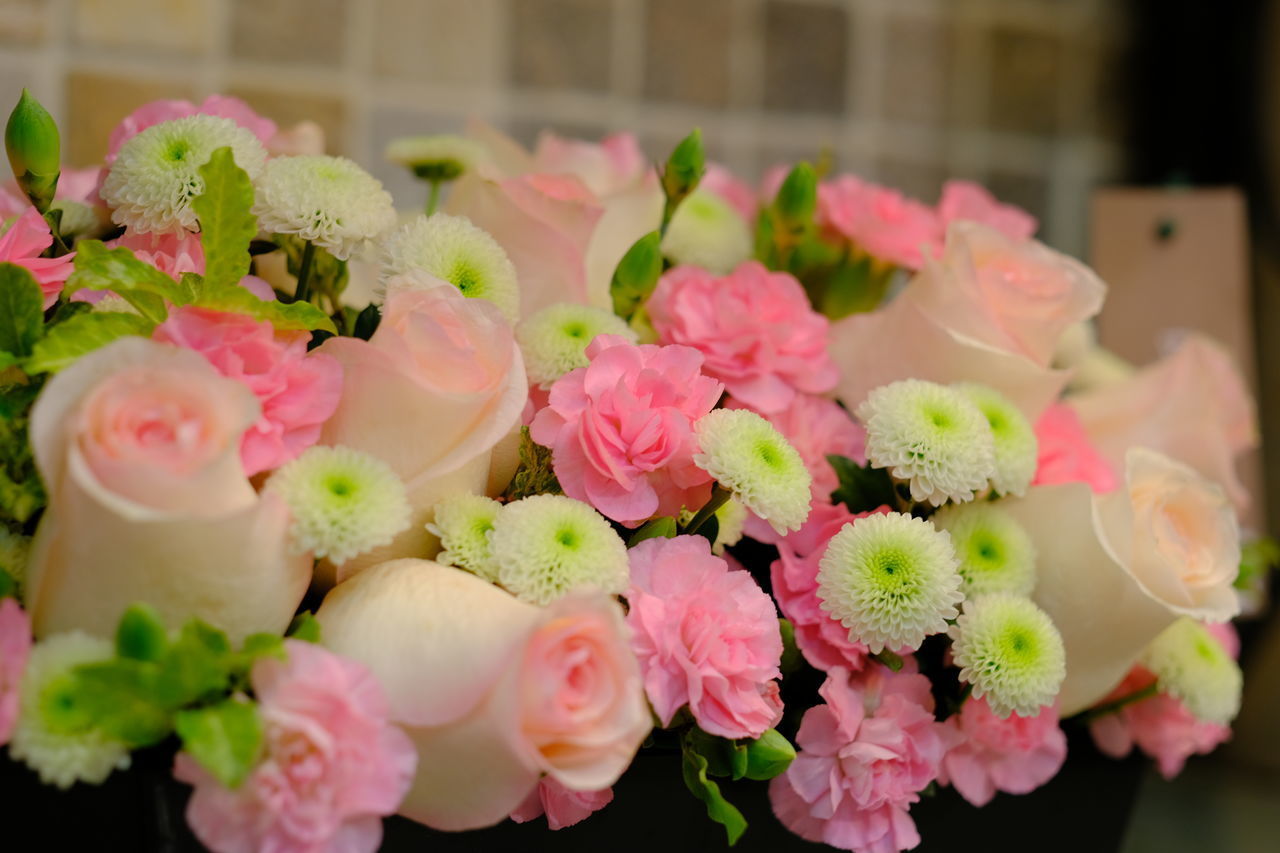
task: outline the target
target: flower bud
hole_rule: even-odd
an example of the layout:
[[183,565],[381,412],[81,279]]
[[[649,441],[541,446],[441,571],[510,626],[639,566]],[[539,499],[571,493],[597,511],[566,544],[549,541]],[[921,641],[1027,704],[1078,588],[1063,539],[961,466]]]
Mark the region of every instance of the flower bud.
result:
[[775,198],[774,205],[781,220],[789,229],[798,230],[812,219],[816,208],[817,182],[816,174],[812,166],[806,162],[796,164],[788,174],[779,189]]
[[696,129],[678,144],[670,156],[662,175],[662,186],[667,198],[668,211],[673,211],[678,204],[696,188],[705,170],[705,155],[700,130]]
[[791,743],[775,729],[769,728],[757,739],[746,744],[747,754],[747,767],[745,775],[748,779],[761,781],[771,779],[786,771],[796,756],[795,750]]
[[56,123],[44,107],[24,89],[20,98],[9,118],[5,132],[5,146],[13,173],[19,185],[40,212],[45,212],[53,200],[60,172],[60,138]]

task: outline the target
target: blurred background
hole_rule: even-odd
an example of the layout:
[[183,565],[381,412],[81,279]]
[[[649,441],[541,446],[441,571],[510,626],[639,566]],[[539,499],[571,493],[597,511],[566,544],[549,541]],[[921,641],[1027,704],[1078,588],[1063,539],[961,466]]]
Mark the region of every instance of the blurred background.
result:
[[[750,179],[777,162],[828,156],[836,169],[856,172],[932,202],[947,177],[975,179],[1039,217],[1045,242],[1089,260],[1117,219],[1093,201],[1098,187],[1133,184],[1157,189],[1143,204],[1183,203],[1192,187],[1234,187],[1211,220],[1227,229],[1227,238],[1184,235],[1183,250],[1209,264],[1194,280],[1169,281],[1167,294],[1138,293],[1103,331],[1103,341],[1124,351],[1155,354],[1152,341],[1126,339],[1127,322],[1167,301],[1222,310],[1214,324],[1258,384],[1264,443],[1280,449],[1280,340],[1272,333],[1280,312],[1280,0],[612,0],[0,0],[0,102],[11,104],[26,85],[59,119],[72,165],[98,162],[112,126],[139,104],[157,98],[233,93],[284,125],[310,118],[323,126],[331,149],[371,167],[406,209],[420,205],[426,191],[405,172],[380,160],[387,141],[397,136],[460,130],[468,116],[483,118],[530,145],[541,128],[592,138],[617,130],[635,130],[649,155],[660,159],[692,126],[702,127],[710,156]],[[1272,620],[1246,629],[1246,702],[1234,744],[1192,762],[1176,782],[1145,779],[1125,851],[1271,851],[1280,832],[1280,627]],[[1252,482],[1270,484],[1269,513],[1250,520],[1256,528],[1280,531],[1280,451],[1268,467],[1258,461]],[[1119,304],[1131,284],[1095,257]],[[1135,225],[1146,245],[1159,220]],[[1196,325],[1199,308],[1184,307],[1183,325]]]

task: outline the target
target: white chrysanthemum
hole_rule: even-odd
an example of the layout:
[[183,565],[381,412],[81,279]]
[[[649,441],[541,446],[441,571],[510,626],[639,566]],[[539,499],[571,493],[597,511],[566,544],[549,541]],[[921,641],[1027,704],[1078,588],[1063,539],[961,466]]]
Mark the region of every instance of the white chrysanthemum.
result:
[[101,197],[112,210],[112,220],[138,233],[178,233],[197,230],[197,217],[190,203],[204,191],[204,182],[198,171],[218,148],[230,146],[236,164],[254,179],[261,173],[267,153],[255,135],[230,119],[207,115],[194,115],[157,124],[142,131],[122,145],[102,185]]
[[497,571],[492,559],[489,535],[494,528],[503,504],[484,495],[463,494],[443,500],[434,508],[434,519],[426,528],[441,540],[442,551],[436,558],[437,562],[462,568],[492,582],[497,582]]
[[693,425],[700,451],[694,455],[694,463],[709,474],[749,510],[766,521],[780,534],[801,527],[809,514],[812,478],[798,452],[776,428],[761,416],[748,410],[716,409],[701,418]]
[[625,544],[606,520],[588,504],[560,495],[535,495],[504,506],[490,535],[491,552],[499,583],[518,598],[539,605],[544,605],[575,589],[595,588],[614,595],[624,591],[630,578]]
[[874,652],[918,648],[926,636],[947,630],[947,621],[957,616],[956,606],[962,599],[956,557],[948,534],[938,530],[929,522],[901,513],[869,515],[844,526],[831,540],[819,563],[818,594],[822,607],[850,630],[850,638],[864,643]]
[[[714,512],[717,523],[717,532],[712,547],[712,552],[717,555],[722,555],[726,547],[735,545],[743,539],[745,526],[749,513],[748,509],[737,501],[730,498]],[[692,510],[682,509],[679,519],[680,526],[686,526],[697,514]]]
[[32,649],[20,686],[20,709],[9,747],[11,756],[25,763],[40,776],[42,782],[66,789],[78,781],[100,785],[115,769],[124,770],[130,766],[130,754],[125,744],[108,737],[94,726],[94,718],[76,702],[70,670],[76,666],[110,659],[115,654],[111,642],[77,632],[49,636]]
[[484,155],[484,148],[479,143],[461,136],[445,134],[398,138],[391,141],[385,151],[385,158],[390,162],[409,168],[420,178],[434,182],[452,181],[474,168]]
[[599,334],[617,335],[634,342],[637,338],[626,322],[608,310],[574,303],[557,303],[540,310],[518,324],[516,334],[531,383],[546,386],[575,368],[588,366],[585,348]]
[[385,462],[368,454],[346,447],[314,446],[276,471],[265,487],[279,494],[289,506],[293,517],[290,533],[296,548],[339,565],[357,555],[389,543],[410,523],[410,509],[404,484]]
[[708,190],[697,190],[683,200],[675,210],[661,244],[663,254],[677,264],[687,264],[702,267],[717,275],[728,274],[740,263],[751,256],[753,249],[753,237],[749,226],[738,211],[720,196]]
[[513,324],[519,316],[519,292],[515,268],[504,250],[493,237],[464,217],[436,213],[430,216],[419,215],[392,233],[386,240],[383,276],[384,280],[419,271],[452,284],[468,297],[487,299],[496,305]]
[[258,216],[260,226],[266,233],[294,235],[327,250],[339,259],[347,259],[360,244],[380,236],[395,225],[396,217],[393,201],[380,182],[357,164],[347,158],[327,155],[301,155],[274,158],[267,163],[258,184],[253,212]]
[[1189,618],[1183,616],[1161,633],[1142,654],[1141,663],[1156,676],[1159,689],[1179,699],[1195,717],[1205,721],[1224,725],[1233,720],[1241,707],[1242,673],[1236,661],[1204,626]]
[[1035,569],[1036,553],[1034,544],[1025,529],[997,504],[977,502],[943,507],[931,519],[936,527],[949,533],[958,559],[962,585],[966,598],[1001,592],[1030,596],[1036,581]]
[[994,713],[1003,718],[1014,712],[1022,716],[1034,716],[1043,707],[1053,703],[1066,673],[1065,654],[1061,635],[1047,614],[1025,597],[1002,593],[978,598],[967,602],[963,612],[951,629],[953,661],[961,667],[960,680],[971,685],[974,697],[984,698]]
[[26,569],[31,541],[29,537],[10,532],[7,528],[0,526],[0,569],[8,574],[14,582],[19,592],[20,600],[26,577]]
[[874,467],[887,468],[894,477],[908,482],[913,500],[940,505],[949,499],[958,502],[972,500],[975,493],[986,486],[994,468],[993,438],[985,417],[960,391],[927,381],[910,379],[899,381],[874,389],[857,409],[857,415],[867,428],[866,456]]
[[994,469],[990,479],[991,486],[998,494],[1022,496],[1034,478],[1038,461],[1038,442],[1032,425],[1023,413],[1007,397],[990,387],[974,383],[961,383],[953,386],[966,395],[985,417],[992,432]]

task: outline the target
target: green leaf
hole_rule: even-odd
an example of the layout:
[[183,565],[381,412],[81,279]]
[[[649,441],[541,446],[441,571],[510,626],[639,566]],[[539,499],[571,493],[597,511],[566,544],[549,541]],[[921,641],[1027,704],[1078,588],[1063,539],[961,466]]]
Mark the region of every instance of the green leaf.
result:
[[137,603],[127,608],[119,622],[115,637],[116,653],[121,657],[142,661],[160,661],[168,651],[168,638],[166,628],[158,613],[149,605]]
[[254,200],[254,190],[248,174],[236,164],[230,147],[223,147],[214,151],[209,160],[198,170],[204,181],[204,192],[191,202],[200,224],[202,246],[205,258],[204,280],[209,287],[235,286],[248,274],[250,265],[249,246],[257,232],[257,219],[251,212]]
[[766,781],[775,777],[786,771],[796,756],[795,750],[791,743],[775,729],[771,728],[764,732],[761,737],[746,744],[747,766],[744,774],[746,778],[757,781]]
[[257,633],[247,636],[242,646],[241,654],[251,659],[268,656],[281,658],[285,657],[283,638],[279,635],[268,633]]
[[158,669],[157,664],[125,658],[80,665],[72,670],[75,698],[96,727],[110,737],[120,740],[132,748],[148,746],[162,741],[172,731],[172,721],[169,712],[158,699]]
[[0,351],[0,372],[10,367],[16,366],[22,363],[22,359],[6,351]]
[[894,506],[896,498],[893,483],[886,469],[882,469],[860,466],[850,458],[829,454],[827,458],[839,480],[839,486],[830,496],[834,503],[843,503],[854,513],[871,511],[885,505]]
[[119,338],[131,335],[149,336],[156,324],[142,316],[129,313],[111,311],[78,314],[63,322],[51,327],[47,335],[37,343],[25,366],[28,373],[56,372],[65,368],[84,355]]
[[729,845],[733,846],[747,829],[747,822],[739,810],[724,799],[717,784],[708,777],[708,759],[692,748],[688,738],[683,738],[682,743],[683,760],[682,765],[683,776],[687,789],[705,803],[708,816],[711,820],[724,825]]
[[813,167],[804,161],[796,165],[787,175],[775,196],[774,207],[782,223],[792,230],[800,229],[812,220],[816,207],[817,179]]
[[20,358],[30,355],[43,330],[43,296],[39,285],[28,270],[18,265],[6,262],[0,264],[0,350]]
[[70,295],[82,289],[110,290],[118,294],[136,308],[141,315],[156,323],[162,322],[167,315],[166,300],[176,305],[189,304],[192,300],[190,285],[176,282],[162,271],[137,259],[129,249],[121,247],[108,249],[100,240],[81,240],[76,245],[75,269],[64,286],[64,295]]
[[661,235],[656,230],[642,237],[631,246],[621,259],[613,275],[610,288],[614,312],[623,319],[629,319],[647,299],[655,287],[662,270]]
[[295,616],[287,632],[288,637],[312,643],[319,643],[321,639],[321,626],[310,611],[304,611]]
[[521,436],[519,450],[520,465],[506,491],[507,500],[516,500],[533,495],[546,493],[561,494],[562,490],[553,470],[551,450],[533,441],[527,426],[521,428]]
[[627,543],[628,548],[634,547],[641,542],[653,538],[674,538],[678,532],[678,525],[674,518],[665,516],[652,519],[636,530]]
[[185,624],[171,645],[168,653],[160,663],[156,694],[165,707],[176,709],[209,699],[229,689],[234,661],[226,635],[221,631],[199,620],[194,619]]
[[17,597],[17,583],[14,577],[4,568],[0,568],[0,600],[9,597]]
[[337,329],[331,318],[315,305],[306,302],[282,303],[275,300],[263,300],[237,284],[210,287],[208,283],[194,301],[199,307],[222,311],[245,314],[260,320],[268,320],[277,330],[322,330],[337,334]]
[[748,762],[747,746],[732,740],[709,734],[695,726],[688,729],[683,736],[687,748],[693,750],[707,760],[707,773],[712,776],[727,777],[737,780],[743,778],[747,770]]
[[784,675],[788,675],[799,669],[803,663],[803,657],[795,641],[795,630],[793,624],[785,618],[779,618],[779,625],[780,633],[783,643],[783,652],[780,665],[780,669]]
[[249,701],[236,698],[229,698],[215,705],[178,712],[175,718],[175,727],[185,750],[190,755],[226,787],[235,788],[242,784],[252,770],[262,747],[263,729],[256,705]]

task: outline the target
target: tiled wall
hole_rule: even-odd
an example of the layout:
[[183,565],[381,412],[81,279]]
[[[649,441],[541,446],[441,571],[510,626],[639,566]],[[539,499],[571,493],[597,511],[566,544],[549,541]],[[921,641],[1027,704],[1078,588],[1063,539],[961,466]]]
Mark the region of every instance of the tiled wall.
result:
[[0,98],[9,103],[26,84],[64,121],[72,161],[90,161],[101,154],[109,128],[138,102],[157,97],[196,97],[219,90],[236,94],[283,123],[310,116],[328,131],[332,149],[373,165],[405,205],[417,204],[420,188],[378,159],[387,140],[399,134],[453,130],[471,113],[492,120],[526,141],[543,125],[592,137],[614,129],[635,129],[652,155],[659,156],[694,124],[701,126],[713,156],[750,175],[773,163],[830,150],[838,166],[875,176],[931,200],[944,175],[973,177],[1042,216],[1048,238],[1069,251],[1083,249],[1087,190],[1117,174],[1121,161],[1122,111],[1114,73],[1125,37],[1117,0],[0,0]]

